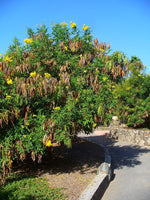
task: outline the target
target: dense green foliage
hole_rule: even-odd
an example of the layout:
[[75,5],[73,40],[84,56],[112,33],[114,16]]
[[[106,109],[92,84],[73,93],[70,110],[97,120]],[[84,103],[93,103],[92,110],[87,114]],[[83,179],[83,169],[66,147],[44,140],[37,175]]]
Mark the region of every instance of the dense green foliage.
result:
[[[64,144],[71,148],[71,140],[78,132],[83,131],[88,134],[100,124],[108,125],[111,121],[112,115],[117,113],[121,120],[124,120],[129,125],[137,125],[144,122],[145,118],[150,115],[149,106],[149,76],[141,75],[140,71],[144,67],[138,59],[134,57],[130,60],[122,53],[117,51],[111,54],[110,50],[110,46],[93,38],[90,27],[83,25],[81,32],[75,23],[71,22],[70,28],[65,22],[51,26],[50,32],[45,25],[39,26],[34,30],[27,28],[28,38],[24,40],[25,44],[23,45],[15,38],[5,55],[0,57],[0,154],[0,165],[3,173],[2,180],[5,179],[6,171],[11,170],[13,161],[17,159],[24,160],[29,153],[33,161],[41,162],[43,155],[47,149],[50,153],[55,146],[60,146]],[[130,80],[123,78],[128,76]]]
[[116,100],[116,113],[119,117],[121,121],[125,123],[129,126],[136,127],[150,127],[150,75],[144,75],[142,72],[143,67],[144,67],[139,59],[135,57],[132,57],[132,63],[129,63],[130,76],[122,81],[121,83],[117,85],[114,91],[114,96]]

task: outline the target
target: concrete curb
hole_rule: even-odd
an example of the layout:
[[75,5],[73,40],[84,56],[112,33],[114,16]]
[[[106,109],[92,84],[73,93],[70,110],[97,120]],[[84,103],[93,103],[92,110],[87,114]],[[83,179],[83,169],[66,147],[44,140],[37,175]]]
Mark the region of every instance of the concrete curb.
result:
[[[111,174],[112,176],[111,169],[111,157],[107,148],[103,145],[98,145],[105,149],[105,159],[103,163],[98,167],[97,174],[96,176],[87,187],[82,193],[78,199],[79,200],[100,200],[108,186],[111,179]],[[84,140],[86,140],[85,137]],[[81,138],[83,139],[82,136]],[[92,143],[94,143],[93,141]]]

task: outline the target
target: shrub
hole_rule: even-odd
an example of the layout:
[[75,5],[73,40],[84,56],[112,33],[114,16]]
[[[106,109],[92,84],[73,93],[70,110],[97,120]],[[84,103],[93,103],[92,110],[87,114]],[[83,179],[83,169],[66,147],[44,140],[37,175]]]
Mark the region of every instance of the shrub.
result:
[[137,127],[141,127],[145,126],[149,127],[150,111],[150,76],[148,75],[143,75],[142,71],[144,67],[140,60],[136,57],[132,57],[130,62],[129,63],[129,76],[123,80],[120,84],[117,85],[114,91],[114,96],[116,99],[116,112],[122,122],[126,123],[128,126]]
[[119,52],[115,52],[110,56],[110,46],[102,42],[100,44],[97,39],[93,40],[91,33],[90,27],[84,25],[81,32],[73,21],[70,27],[64,22],[52,26],[50,33],[45,25],[41,25],[34,30],[27,28],[28,38],[24,39],[25,44],[21,45],[19,41],[15,38],[13,43],[8,49],[5,55],[0,57],[0,102],[1,106],[0,111],[0,129],[1,133],[0,138],[0,163],[4,178],[7,170],[11,170],[14,159],[21,159],[22,161],[26,158],[27,154],[31,155],[33,161],[41,162],[42,156],[48,148],[51,153],[54,146],[66,144],[70,148],[72,139],[78,132],[83,131],[88,134],[99,124],[109,124],[112,114],[112,110],[114,103],[112,91],[113,84],[121,80],[123,75],[127,73],[126,62],[126,57]]

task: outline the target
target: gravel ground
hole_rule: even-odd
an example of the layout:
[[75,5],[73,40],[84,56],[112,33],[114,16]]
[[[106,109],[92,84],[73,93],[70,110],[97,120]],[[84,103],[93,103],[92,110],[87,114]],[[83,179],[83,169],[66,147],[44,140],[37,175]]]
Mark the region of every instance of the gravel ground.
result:
[[61,187],[63,188],[62,192],[66,195],[68,200],[77,200],[80,195],[82,192],[96,175],[98,166],[104,161],[104,150],[99,146],[95,144],[85,140],[79,139],[69,150],[65,148],[58,158],[54,160],[52,165],[49,170],[43,173],[42,176],[43,177],[47,178],[51,188]]

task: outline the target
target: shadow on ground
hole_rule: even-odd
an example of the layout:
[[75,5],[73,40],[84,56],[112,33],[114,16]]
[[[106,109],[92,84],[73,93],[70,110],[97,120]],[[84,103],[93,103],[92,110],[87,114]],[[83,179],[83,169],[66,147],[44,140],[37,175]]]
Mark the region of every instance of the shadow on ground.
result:
[[94,142],[98,144],[101,144],[108,148],[109,151],[112,157],[112,169],[119,169],[125,166],[129,167],[133,167],[137,165],[141,165],[142,164],[140,160],[139,161],[139,157],[141,154],[145,154],[149,152],[150,152],[150,149],[142,146],[130,144],[123,142],[118,142],[114,140],[109,138],[107,135],[103,135],[95,136],[91,134],[90,136],[83,137],[81,138],[87,139]]
[[19,172],[19,173],[24,175],[31,176],[41,175],[44,173],[54,174],[63,173],[69,173],[77,171],[80,171],[81,174],[88,173],[92,173],[96,174],[97,173],[97,169],[102,162],[104,162],[104,149],[98,145],[95,144],[89,141],[87,141],[79,139],[79,141],[75,142],[72,146],[72,148],[68,149],[64,147],[58,156],[53,159],[49,159],[46,157],[44,158],[42,163],[38,164],[37,162],[33,162],[31,158],[29,158],[23,162],[19,161],[21,162],[16,163],[13,172]]

